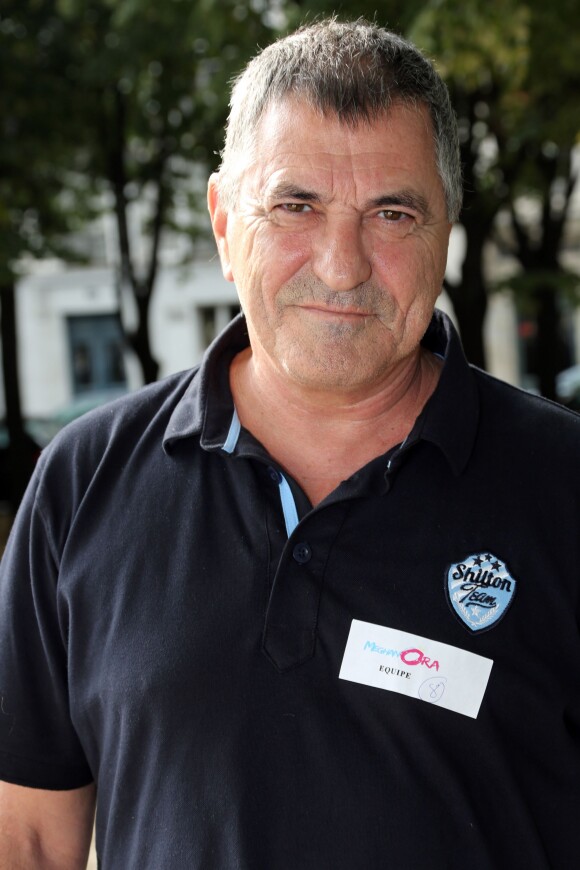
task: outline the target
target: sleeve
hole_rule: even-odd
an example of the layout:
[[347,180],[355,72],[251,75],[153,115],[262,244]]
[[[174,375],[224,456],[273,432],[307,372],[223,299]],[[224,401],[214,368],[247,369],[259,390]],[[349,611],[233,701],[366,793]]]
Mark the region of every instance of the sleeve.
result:
[[93,778],[70,717],[67,669],[67,638],[59,623],[57,603],[58,571],[59,558],[50,527],[42,512],[40,495],[45,458],[43,454],[16,518],[0,568],[0,779],[19,785],[47,789],[72,789],[87,785]]

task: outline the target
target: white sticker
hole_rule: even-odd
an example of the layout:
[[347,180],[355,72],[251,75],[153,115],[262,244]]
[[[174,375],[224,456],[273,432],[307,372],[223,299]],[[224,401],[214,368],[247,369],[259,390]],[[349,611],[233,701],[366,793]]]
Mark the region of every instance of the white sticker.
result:
[[427,702],[476,719],[483,698],[493,664],[492,660],[452,646],[398,630],[356,620],[352,622],[339,675],[341,679],[395,692]]

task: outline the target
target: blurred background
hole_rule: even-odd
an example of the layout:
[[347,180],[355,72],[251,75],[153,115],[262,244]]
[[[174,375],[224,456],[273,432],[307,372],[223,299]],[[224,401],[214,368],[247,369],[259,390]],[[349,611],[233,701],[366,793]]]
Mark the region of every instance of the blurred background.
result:
[[227,108],[229,80],[259,48],[302,21],[336,12],[343,17],[367,16],[407,36],[432,57],[449,86],[459,119],[465,180],[465,206],[454,231],[442,305],[454,318],[471,362],[512,383],[580,409],[580,36],[580,4],[575,0],[460,0],[393,0],[334,3],[292,0],[163,0],[2,0],[0,11],[0,346],[0,523],[7,528],[41,450],[64,424],[104,401],[199,361],[204,348],[238,310],[235,288],[222,279],[204,206],[207,175],[217,166]]

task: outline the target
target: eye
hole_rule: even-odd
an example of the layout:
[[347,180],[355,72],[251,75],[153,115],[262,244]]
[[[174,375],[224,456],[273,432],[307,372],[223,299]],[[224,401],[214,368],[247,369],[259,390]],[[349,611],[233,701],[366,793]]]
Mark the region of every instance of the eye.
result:
[[300,214],[305,213],[312,210],[312,207],[306,203],[293,202],[279,204],[281,205],[276,207],[285,212],[293,214]]
[[390,209],[384,209],[379,213],[387,222],[401,222],[406,219],[410,219],[410,215],[404,212],[396,210]]
[[377,226],[381,228],[385,238],[398,240],[404,238],[412,232],[415,226],[415,217],[407,212],[396,209],[385,208],[376,213],[379,221]]

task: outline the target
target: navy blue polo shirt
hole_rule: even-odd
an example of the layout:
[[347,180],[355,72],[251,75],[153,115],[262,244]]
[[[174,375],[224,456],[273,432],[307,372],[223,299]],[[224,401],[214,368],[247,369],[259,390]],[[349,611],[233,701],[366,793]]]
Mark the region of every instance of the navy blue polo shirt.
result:
[[[446,359],[438,386],[405,443],[356,472],[314,509],[298,486],[237,421],[228,382],[229,361],[248,343],[241,317],[211,346],[199,369],[163,381],[78,420],[61,433],[43,454],[11,536],[0,574],[0,778],[31,787],[66,790],[97,781],[97,848],[105,870],[366,870],[370,867],[441,870],[567,870],[576,863],[576,825],[580,816],[580,645],[579,622],[580,417],[467,366],[454,329],[437,313],[423,342]],[[493,663],[475,714],[445,707],[444,688],[423,648],[404,649],[380,645],[384,629]],[[340,677],[353,626],[379,626],[356,652],[384,676],[384,686]],[[419,669],[424,668],[425,684],[416,698],[394,688]],[[469,667],[461,685],[470,689]]]

